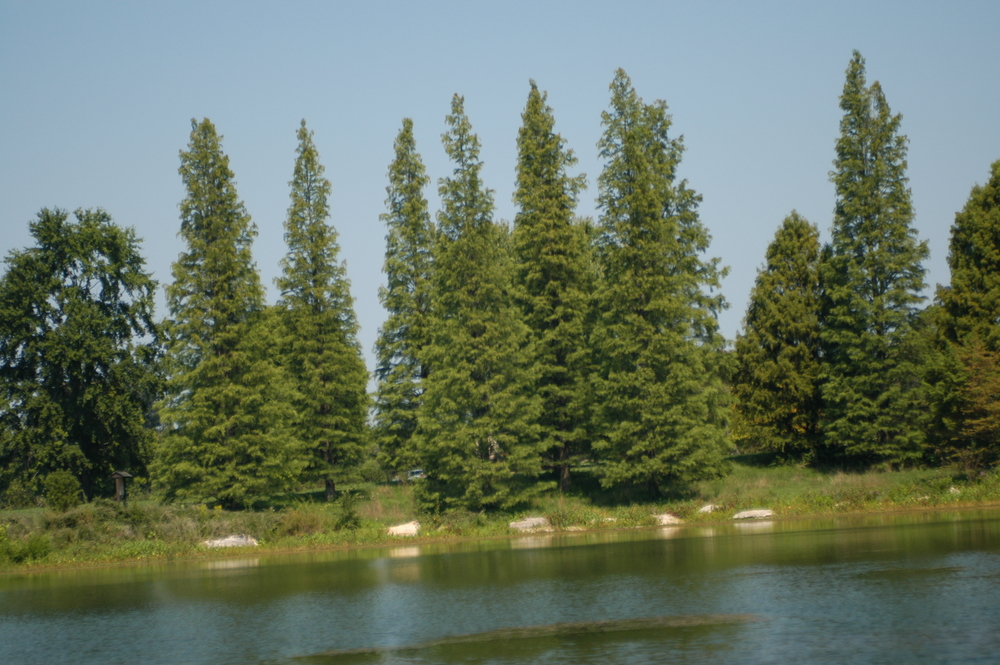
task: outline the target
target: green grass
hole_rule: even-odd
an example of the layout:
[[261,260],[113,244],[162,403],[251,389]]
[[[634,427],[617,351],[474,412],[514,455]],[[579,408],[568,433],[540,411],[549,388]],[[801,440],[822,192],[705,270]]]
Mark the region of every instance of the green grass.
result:
[[[629,528],[655,525],[653,515],[668,512],[691,522],[726,521],[741,509],[770,508],[781,518],[952,506],[1000,504],[1000,472],[995,471],[972,481],[946,469],[876,472],[821,471],[794,465],[770,465],[766,457],[733,457],[730,473],[722,478],[703,482],[654,500],[626,490],[601,491],[592,467],[574,471],[575,492],[546,494],[516,513],[450,513],[442,515],[419,515],[411,486],[361,483],[349,487],[335,504],[319,500],[320,491],[283,497],[264,510],[228,511],[202,505],[163,505],[151,500],[132,501],[126,508],[108,500],[97,500],[60,513],[39,508],[0,511],[0,571],[184,558],[225,556],[238,553],[235,549],[211,550],[201,545],[204,540],[235,534],[253,535],[262,545],[256,551],[290,551],[389,544],[400,540],[387,535],[385,527],[417,519],[423,524],[419,542],[464,538],[493,538],[510,536],[509,521],[528,516],[545,516],[556,530]],[[719,507],[711,514],[697,512],[706,503]]]

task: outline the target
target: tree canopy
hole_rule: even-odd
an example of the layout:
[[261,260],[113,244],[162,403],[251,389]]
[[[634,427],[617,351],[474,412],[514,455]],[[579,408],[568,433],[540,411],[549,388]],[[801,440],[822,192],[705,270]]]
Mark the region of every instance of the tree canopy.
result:
[[834,455],[862,463],[880,462],[895,465],[916,459],[920,454],[923,434],[914,413],[919,413],[921,367],[914,334],[925,271],[921,263],[928,257],[927,243],[918,241],[912,225],[913,212],[906,174],[906,137],[898,132],[902,116],[892,114],[878,81],[866,86],[864,59],[855,51],[848,68],[840,104],[843,114],[831,178],[836,186],[836,204],[831,247],[820,268],[825,300],[822,326],[824,419],[823,426],[827,449]]
[[161,388],[159,328],[154,323],[154,293],[156,285],[146,268],[134,230],[118,227],[104,210],[76,210],[73,222],[66,211],[44,208],[29,226],[35,246],[11,253],[6,259],[7,269],[0,282],[0,494],[15,484],[36,495],[48,473],[68,471],[79,480],[87,497],[109,492],[108,475],[119,468],[143,476],[151,454],[152,433],[146,420]]
[[336,230],[328,223],[330,215],[328,199],[331,189],[310,132],[303,120],[297,134],[299,140],[285,228],[288,255],[282,260],[283,274],[276,280],[280,293],[278,310],[282,326],[280,362],[297,384],[297,393],[294,400],[298,413],[296,431],[308,454],[306,476],[323,480],[329,501],[335,496],[334,473],[342,467],[360,460],[366,437],[367,391],[368,374],[357,338],[358,328],[345,265],[340,261]]
[[643,103],[625,72],[619,69],[611,85],[611,109],[602,114],[604,133],[598,145],[605,167],[598,180],[601,234],[599,242],[603,279],[597,295],[599,314],[593,344],[602,364],[596,387],[602,438],[593,444],[606,464],[605,485],[644,483],[654,495],[671,484],[689,482],[718,472],[727,449],[727,396],[719,373],[724,341],[717,328],[716,314],[725,306],[721,296],[713,294],[723,274],[716,259],[701,259],[711,240],[696,211],[701,198],[676,176],[683,149],[682,139],[669,137],[671,122],[665,102]]

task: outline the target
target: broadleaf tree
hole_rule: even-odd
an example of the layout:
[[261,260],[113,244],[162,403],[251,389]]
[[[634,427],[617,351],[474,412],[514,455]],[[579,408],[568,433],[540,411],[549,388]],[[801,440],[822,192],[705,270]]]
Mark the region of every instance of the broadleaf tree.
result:
[[78,478],[87,497],[110,493],[109,475],[116,469],[144,477],[150,456],[153,432],[146,421],[163,385],[160,376],[161,344],[159,330],[153,319],[155,283],[146,268],[134,230],[118,227],[105,210],[77,210],[73,222],[66,211],[44,208],[28,226],[36,246],[13,252],[6,258],[7,269],[0,281],[0,495],[14,484],[25,494],[38,494],[48,473],[65,470]]
[[412,437],[417,425],[417,415],[423,392],[423,383],[428,375],[428,366],[420,356],[429,339],[429,319],[431,303],[432,250],[435,232],[424,193],[429,180],[414,140],[412,120],[407,118],[394,143],[395,158],[390,165],[386,200],[387,212],[380,216],[387,228],[384,270],[388,284],[379,291],[380,301],[388,312],[388,318],[381,328],[376,344],[377,365],[375,375],[377,381],[374,426],[383,466],[398,473],[415,464]]
[[840,106],[843,111],[832,176],[837,193],[831,246],[820,266],[825,301],[821,335],[824,359],[822,374],[824,407],[823,428],[826,454],[849,463],[899,465],[914,461],[922,452],[924,428],[916,414],[924,413],[921,373],[921,336],[916,333],[925,271],[921,263],[928,257],[927,243],[917,240],[906,173],[907,138],[899,132],[901,116],[892,114],[879,83],[866,84],[864,59],[855,51],[848,67]]
[[682,139],[669,137],[671,122],[665,102],[643,103],[625,72],[618,70],[612,83],[610,110],[602,113],[603,135],[598,144],[605,166],[598,180],[601,235],[598,245],[604,274],[597,294],[599,317],[595,325],[593,345],[601,366],[596,385],[597,416],[602,436],[593,445],[604,464],[603,485],[644,485],[653,496],[671,487],[718,473],[727,452],[728,394],[722,382],[724,340],[718,331],[716,315],[726,304],[716,290],[724,273],[716,259],[702,259],[711,239],[696,210],[701,198],[676,176],[683,149]]
[[521,503],[544,486],[535,481],[541,470],[541,449],[537,429],[539,400],[533,395],[529,331],[511,295],[513,265],[509,253],[508,231],[493,221],[493,193],[481,183],[480,144],[464,111],[464,99],[455,94],[447,121],[450,129],[442,137],[445,150],[455,164],[452,177],[439,180],[442,208],[438,214],[438,230],[434,247],[431,338],[421,355],[430,368],[418,416],[416,447],[427,477],[419,486],[421,503],[429,510],[507,508]]
[[334,500],[336,493],[335,474],[360,460],[366,440],[367,388],[368,375],[357,338],[358,326],[345,265],[340,261],[336,230],[330,224],[329,198],[331,185],[324,173],[312,135],[303,120],[297,133],[298,145],[290,196],[291,201],[284,227],[288,253],[282,262],[283,273],[276,281],[281,294],[277,307],[282,325],[281,363],[297,383],[297,434],[308,454],[307,476],[324,481],[327,501]]
[[812,453],[819,442],[819,423],[822,407],[819,379],[821,359],[820,332],[821,298],[818,268],[820,253],[819,230],[793,211],[784,221],[767,249],[765,266],[759,270],[750,296],[742,333],[738,335],[735,346],[737,367],[732,383],[736,409],[743,424],[743,429],[755,449],[767,450],[800,457]]
[[514,200],[518,208],[513,230],[513,246],[516,263],[514,276],[516,297],[533,336],[535,386],[543,402],[539,423],[543,446],[548,452],[549,464],[558,469],[562,492],[570,489],[570,464],[589,452],[590,431],[589,406],[591,359],[589,340],[591,301],[594,282],[588,234],[574,216],[578,195],[586,184],[584,176],[570,176],[567,170],[576,164],[576,159],[554,127],[555,120],[544,93],[532,82],[517,138],[518,156]]
[[305,462],[295,432],[294,384],[271,357],[271,324],[264,306],[264,291],[250,250],[257,230],[237,193],[233,174],[214,125],[208,119],[193,121],[188,150],[180,152],[180,173],[188,193],[181,203],[181,235],[187,248],[173,265],[173,282],[166,288],[170,317],[165,323],[169,344],[168,396],[159,407],[162,431],[154,467],[155,478],[167,499],[212,499],[227,507],[246,507],[270,494],[288,490],[298,483]]

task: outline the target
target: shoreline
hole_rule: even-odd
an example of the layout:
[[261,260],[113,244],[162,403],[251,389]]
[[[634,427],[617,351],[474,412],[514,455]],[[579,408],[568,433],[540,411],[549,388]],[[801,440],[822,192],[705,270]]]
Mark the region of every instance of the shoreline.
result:
[[0,577],[6,577],[93,569],[126,568],[150,565],[245,558],[249,555],[274,556],[387,549],[392,548],[497,541],[508,541],[526,537],[578,535],[627,531],[652,531],[656,529],[804,521],[809,520],[845,518],[898,514],[922,514],[938,512],[1000,509],[1000,501],[966,502],[929,506],[886,506],[882,508],[782,515],[778,510],[772,517],[760,519],[740,519],[725,518],[687,519],[674,525],[631,525],[588,527],[574,525],[570,527],[552,527],[502,534],[446,534],[408,537],[402,536],[376,542],[361,542],[337,544],[323,543],[288,546],[270,546],[266,544],[253,547],[240,547],[209,549],[197,545],[175,556],[170,554],[137,558],[122,558],[117,560],[66,562],[47,565],[43,563],[17,565],[9,570],[0,570]]

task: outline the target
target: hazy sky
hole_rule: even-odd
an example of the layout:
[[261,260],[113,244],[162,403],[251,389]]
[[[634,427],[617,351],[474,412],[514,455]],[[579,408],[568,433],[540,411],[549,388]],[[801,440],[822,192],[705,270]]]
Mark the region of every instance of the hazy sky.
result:
[[253,251],[271,302],[284,248],[283,229],[299,121],[306,118],[333,186],[331,221],[340,234],[370,369],[375,336],[385,315],[376,295],[383,276],[385,175],[402,118],[413,118],[418,148],[434,183],[426,195],[437,210],[436,181],[452,171],[439,140],[453,92],[465,95],[467,113],[482,142],[485,183],[496,191],[497,218],[511,220],[517,133],[531,78],[548,93],[558,130],[576,153],[591,188],[582,194],[579,213],[596,216],[597,143],[614,70],[622,66],[645,101],[666,100],[687,148],[679,172],[702,197],[701,218],[714,237],[710,251],[732,269],[722,288],[732,307],[720,316],[723,334],[734,338],[767,245],[784,216],[795,208],[828,235],[835,197],[829,176],[840,115],[838,100],[852,48],[866,57],[868,81],[880,80],[892,110],[903,114],[902,131],[910,138],[909,173],[920,238],[930,241],[928,284],[947,283],[948,229],[974,183],[986,181],[990,163],[1000,158],[1000,3],[862,2],[855,3],[567,2],[444,3],[56,2],[2,0],[0,4],[0,255],[31,244],[26,225],[42,207],[104,207],[120,225],[136,227],[153,274],[163,285],[171,279],[170,266],[182,249],[177,205],[184,196],[177,153],[188,143],[191,119],[211,118],[223,138],[240,194],[259,229]]

